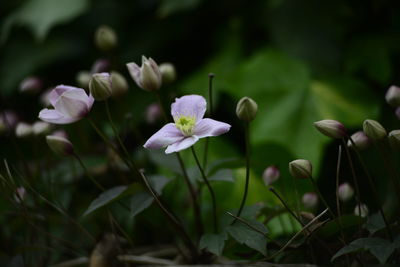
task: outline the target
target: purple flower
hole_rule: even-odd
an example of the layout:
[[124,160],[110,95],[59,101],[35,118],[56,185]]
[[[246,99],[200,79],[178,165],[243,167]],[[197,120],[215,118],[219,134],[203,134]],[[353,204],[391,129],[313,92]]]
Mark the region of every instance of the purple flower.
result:
[[40,119],[47,122],[57,124],[67,124],[75,122],[81,119],[86,116],[89,112],[93,104],[94,99],[91,95],[87,95],[83,89],[70,86],[58,85],[49,95],[49,100],[54,109],[48,109],[46,108],[40,111],[39,116]]
[[142,56],[142,64],[140,68],[136,63],[132,62],[126,64],[126,65],[131,76],[137,85],[141,88],[148,91],[155,91],[161,88],[162,80],[162,75],[156,62],[151,58],[148,59],[144,56]]
[[144,145],[145,148],[152,149],[157,149],[168,146],[165,153],[168,154],[186,149],[196,143],[200,138],[212,136],[218,136],[227,132],[228,132],[231,126],[229,124],[203,117],[205,113],[207,104],[205,98],[199,95],[188,95],[180,98],[176,98],[175,102],[171,105],[171,113],[175,123],[168,123],[152,136],[147,141]]

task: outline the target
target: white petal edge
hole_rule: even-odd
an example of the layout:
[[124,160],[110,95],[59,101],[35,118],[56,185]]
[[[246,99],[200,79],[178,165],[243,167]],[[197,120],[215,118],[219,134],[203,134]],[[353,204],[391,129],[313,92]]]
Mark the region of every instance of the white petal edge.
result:
[[169,145],[165,151],[166,154],[169,154],[174,152],[178,152],[187,148],[191,146],[196,143],[199,139],[197,136],[188,136],[182,140]]
[[145,148],[152,149],[158,149],[172,144],[181,141],[184,137],[182,133],[177,129],[173,123],[169,123],[164,126],[158,131],[149,138],[144,145]]
[[196,125],[194,131],[194,135],[198,136],[200,138],[214,136],[218,136],[225,133],[229,131],[231,127],[229,124],[211,119],[207,118],[200,120]]

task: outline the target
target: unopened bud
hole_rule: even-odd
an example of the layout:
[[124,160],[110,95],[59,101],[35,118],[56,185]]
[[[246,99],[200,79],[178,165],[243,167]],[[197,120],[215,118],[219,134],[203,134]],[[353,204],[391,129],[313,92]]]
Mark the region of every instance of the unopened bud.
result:
[[14,198],[17,203],[21,203],[21,201],[23,201],[25,197],[26,192],[25,188],[21,186],[21,187],[16,188],[16,192],[15,193]]
[[400,107],[398,107],[397,109],[396,107],[395,113],[396,117],[400,120]]
[[145,115],[146,121],[146,122],[150,124],[154,124],[155,122],[161,118],[162,112],[159,104],[158,103],[154,103],[152,104],[151,104],[147,107]]
[[39,135],[48,133],[50,131],[51,125],[49,123],[41,121],[36,121],[32,126],[32,131],[34,135]]
[[352,140],[358,150],[363,150],[369,147],[371,143],[371,141],[363,131],[358,131],[352,135],[351,136],[347,143],[348,148],[349,147],[353,147],[353,143],[350,141]]
[[289,170],[291,174],[294,178],[303,179],[311,178],[312,176],[312,165],[310,161],[303,159],[298,159],[289,163]]
[[16,125],[17,125],[18,121],[18,117],[15,113],[15,112],[8,110],[4,110],[6,111],[0,111],[0,133],[3,132],[13,130]]
[[171,63],[162,63],[159,65],[159,69],[161,73],[162,77],[162,82],[166,84],[174,82],[176,79],[176,71],[174,65]]
[[66,131],[62,130],[55,130],[57,131],[52,132],[51,136],[56,136],[61,137],[63,138],[68,139],[68,133],[67,135]]
[[92,78],[89,83],[89,88],[92,95],[96,100],[100,101],[105,100],[112,95],[112,84],[111,77],[109,73],[97,73],[92,75]]
[[323,120],[315,122],[314,121],[314,125],[317,129],[319,131],[323,134],[329,137],[336,139],[340,139],[345,137],[346,135],[346,130],[343,124],[335,120]]
[[152,58],[148,58],[148,59],[144,56],[142,56],[142,64],[140,68],[136,63],[132,62],[126,64],[126,65],[131,76],[137,85],[141,88],[147,91],[154,91],[159,90],[162,84],[162,78],[161,73],[157,64]]
[[279,179],[280,175],[280,173],[279,169],[275,166],[270,166],[264,170],[263,175],[263,180],[265,185],[268,186],[275,182],[275,181]]
[[237,117],[241,120],[248,122],[249,122],[255,119],[258,110],[258,106],[256,102],[252,99],[248,97],[244,97],[239,100],[239,101],[237,105],[236,110]]
[[400,150],[400,130],[394,130],[390,132],[388,136],[389,142],[392,148]]
[[105,59],[99,59],[95,61],[92,66],[91,71],[92,74],[97,73],[108,72],[110,68],[110,64],[109,60]]
[[77,73],[76,77],[76,81],[79,87],[82,88],[86,88],[86,90],[89,86],[89,83],[91,79],[92,76],[90,72],[88,71],[81,71]]
[[21,122],[19,123],[18,123],[15,129],[15,133],[17,137],[24,137],[28,136],[32,134],[32,126],[26,123],[22,122]]
[[20,92],[25,93],[36,93],[41,90],[43,84],[41,80],[37,77],[32,76],[25,78],[20,84]]
[[112,92],[112,94],[113,97],[118,97],[125,94],[128,90],[129,89],[128,84],[126,80],[123,75],[122,76],[119,72],[113,71],[111,73]]
[[354,193],[354,191],[352,187],[348,183],[344,183],[340,185],[339,184],[338,191],[338,196],[341,201],[345,202],[349,200],[353,197]]
[[73,146],[71,142],[67,139],[59,136],[48,135],[47,137],[46,135],[46,141],[51,150],[52,150],[57,154],[64,156],[68,156],[73,154]]
[[388,104],[394,107],[399,107],[400,105],[400,88],[394,85],[392,85],[388,90],[385,96],[385,98]]
[[117,36],[113,29],[111,27],[107,26],[100,26],[97,30],[95,34],[95,43],[98,48],[103,51],[109,51],[116,47],[117,43]]
[[375,140],[380,140],[386,137],[387,133],[384,127],[378,122],[374,120],[369,120],[369,119],[364,121],[363,126],[364,133],[372,140],[377,141]]
[[360,202],[360,206],[357,204],[354,210],[354,214],[357,216],[363,217],[363,218],[367,216],[368,216],[369,212],[369,210],[367,206],[365,204],[361,203]]
[[316,207],[316,206],[318,203],[318,197],[316,193],[312,192],[307,192],[309,193],[305,193],[302,198],[302,202],[305,207],[310,209]]

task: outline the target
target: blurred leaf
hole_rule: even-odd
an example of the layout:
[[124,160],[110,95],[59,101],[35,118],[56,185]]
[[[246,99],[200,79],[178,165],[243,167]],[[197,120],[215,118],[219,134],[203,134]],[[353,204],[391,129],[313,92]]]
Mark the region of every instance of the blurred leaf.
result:
[[370,216],[369,216],[367,221],[363,226],[363,228],[367,229],[370,233],[371,235],[380,230],[386,228],[386,226],[383,218],[381,214],[382,213],[376,213]]
[[226,228],[226,230],[235,240],[241,244],[244,244],[249,247],[256,250],[264,255],[266,255],[266,251],[267,241],[265,236],[255,231],[242,223],[236,223],[233,225],[231,225]]
[[341,225],[343,230],[350,230],[357,227],[358,225],[364,223],[365,219],[358,216],[352,215],[344,215],[340,217],[340,224],[339,224],[338,219],[333,220],[328,222],[320,228],[318,229],[316,233],[320,236],[324,238],[329,238],[333,236],[338,234],[340,231],[340,227],[338,226]]
[[370,237],[372,238],[360,238],[352,242],[348,245],[339,250],[331,259],[332,262],[337,258],[343,255],[350,253],[356,252],[362,250],[367,250],[378,259],[381,264],[384,264],[397,247],[395,242],[394,244],[389,241],[381,238],[376,238]]
[[166,17],[175,13],[182,11],[190,10],[195,8],[200,4],[202,0],[162,0],[159,2],[161,2],[157,12],[160,17]]
[[142,192],[135,194],[131,199],[130,207],[132,212],[131,213],[132,218],[147,208],[151,205],[154,199],[149,193],[145,192]]
[[228,238],[225,232],[220,234],[206,234],[202,236],[199,244],[199,248],[202,249],[206,249],[210,252],[218,256],[222,254],[224,248],[225,242]]
[[89,7],[89,0],[30,0],[24,2],[24,4],[7,18],[2,26],[2,32],[1,39],[3,43],[8,36],[12,26],[17,25],[22,25],[28,27],[37,39],[41,41],[44,39],[51,28],[59,24],[65,23],[84,13]]
[[233,173],[234,172],[230,169],[221,169],[212,175],[208,177],[208,180],[213,181],[221,181],[234,182]]
[[162,194],[162,191],[165,186],[172,180],[161,175],[151,175],[147,177],[152,188],[160,195]]
[[98,209],[99,208],[104,206],[116,200],[128,187],[126,186],[117,186],[106,191],[99,195],[90,205],[83,215],[84,216],[85,216]]
[[19,254],[19,255],[14,256],[7,265],[7,267],[23,267],[25,266],[24,261],[22,255]]

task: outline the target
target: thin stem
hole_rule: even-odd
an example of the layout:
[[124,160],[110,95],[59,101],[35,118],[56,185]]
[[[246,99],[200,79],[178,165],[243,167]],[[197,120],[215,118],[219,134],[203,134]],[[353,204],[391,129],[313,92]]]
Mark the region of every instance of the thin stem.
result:
[[[213,79],[215,75],[216,74],[210,73],[208,74],[209,80],[208,88],[209,100],[209,116],[212,117],[213,113],[213,95],[212,91],[213,87],[212,88],[213,83]],[[209,137],[206,137],[204,149],[203,162],[203,169],[207,170],[207,164],[208,150],[210,139]]]
[[313,186],[319,197],[328,210],[332,217],[333,220],[336,217],[334,213],[332,211],[330,207],[323,196],[319,189],[317,184],[312,176],[310,176],[310,180]]
[[214,232],[217,233],[218,231],[218,222],[217,213],[216,198],[213,190],[200,163],[193,146],[192,145],[191,149],[197,165],[201,173],[201,175],[210,193],[212,199],[213,213],[213,218]]
[[179,153],[176,153],[176,155],[183,173],[183,176],[189,190],[191,196],[194,209],[194,213],[196,226],[197,230],[198,236],[201,237],[204,231],[203,223],[202,222],[200,208],[197,200],[196,193],[191,182],[189,178],[183,161]]
[[269,189],[280,201],[286,209],[293,217],[294,218],[300,223],[300,225],[304,226],[303,222],[300,219],[289,207],[283,199],[273,187],[269,187]]
[[[244,207],[246,200],[248,191],[250,174],[250,156],[249,127],[249,122],[245,122],[245,143],[246,163],[245,185],[244,194],[238,211],[236,216],[239,218]],[[236,221],[236,218],[232,223],[233,225]]]
[[341,215],[340,204],[338,191],[339,187],[339,183],[340,169],[341,163],[342,147],[343,146],[339,145],[338,158],[337,162],[336,177],[336,198],[337,212],[339,220],[340,222],[341,220]]
[[83,162],[79,156],[74,152],[72,153],[73,157],[78,161],[80,165],[83,169],[86,175],[101,191],[105,191],[106,189],[93,178],[90,174],[88,170]]

